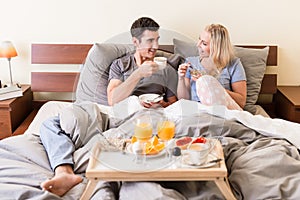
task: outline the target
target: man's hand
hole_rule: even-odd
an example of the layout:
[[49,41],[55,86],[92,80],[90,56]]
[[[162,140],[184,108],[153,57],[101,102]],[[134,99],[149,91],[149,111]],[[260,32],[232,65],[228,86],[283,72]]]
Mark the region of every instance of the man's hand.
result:
[[148,77],[157,72],[158,70],[158,66],[155,62],[151,61],[145,61],[143,64],[138,67],[137,72],[141,78],[144,77]]
[[140,101],[141,105],[146,108],[154,108],[165,107],[169,104],[163,100],[156,102],[147,103],[143,101]]

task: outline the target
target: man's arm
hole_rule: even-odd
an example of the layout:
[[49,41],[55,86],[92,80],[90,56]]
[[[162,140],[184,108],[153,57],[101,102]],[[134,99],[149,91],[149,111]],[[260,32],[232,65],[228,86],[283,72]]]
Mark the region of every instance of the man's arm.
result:
[[168,102],[163,101],[163,104],[161,104],[162,107],[166,107],[172,104],[177,101],[177,97],[176,96],[172,96],[167,98],[168,100]]
[[158,68],[158,65],[152,61],[146,61],[140,66],[123,82],[121,80],[115,79],[111,79],[108,85],[107,89],[107,93],[108,101],[109,105],[113,105],[123,100],[132,94],[132,92],[140,80],[140,79],[144,77],[148,77],[157,72]]
[[129,96],[130,96],[135,87],[140,80],[141,78],[137,72],[137,70],[136,70],[123,82],[117,79],[111,79],[108,85],[107,90],[108,105],[113,105],[123,100]]

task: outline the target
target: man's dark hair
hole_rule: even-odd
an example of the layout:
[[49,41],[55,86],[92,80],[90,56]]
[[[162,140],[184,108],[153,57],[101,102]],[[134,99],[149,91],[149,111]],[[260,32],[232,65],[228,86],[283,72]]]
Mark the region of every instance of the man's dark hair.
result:
[[139,39],[140,40],[145,30],[154,31],[158,31],[159,27],[160,27],[157,22],[156,22],[152,19],[148,17],[142,17],[138,19],[132,24],[130,31],[131,31],[132,38],[133,37],[135,37]]

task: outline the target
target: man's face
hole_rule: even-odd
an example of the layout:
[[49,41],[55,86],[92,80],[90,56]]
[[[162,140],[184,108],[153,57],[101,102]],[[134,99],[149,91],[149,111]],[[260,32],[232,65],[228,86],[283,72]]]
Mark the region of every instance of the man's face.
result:
[[142,57],[147,60],[153,60],[154,57],[159,46],[159,45],[158,41],[160,37],[158,31],[153,31],[145,30],[143,34],[140,41],[136,38],[134,38],[134,43],[136,47],[136,51],[138,51],[141,57]]

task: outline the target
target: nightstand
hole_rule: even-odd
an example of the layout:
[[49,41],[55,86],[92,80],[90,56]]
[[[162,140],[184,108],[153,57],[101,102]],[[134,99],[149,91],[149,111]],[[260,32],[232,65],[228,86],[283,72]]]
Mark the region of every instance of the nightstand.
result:
[[275,96],[276,112],[277,117],[285,119],[291,121],[295,122],[300,123],[300,86],[278,86],[278,88],[277,92]]
[[30,85],[24,85],[22,86],[23,96],[15,98],[0,101],[0,139],[2,139],[13,135],[13,133],[17,128],[30,113],[31,112],[33,108],[32,107],[33,93],[32,93]]

